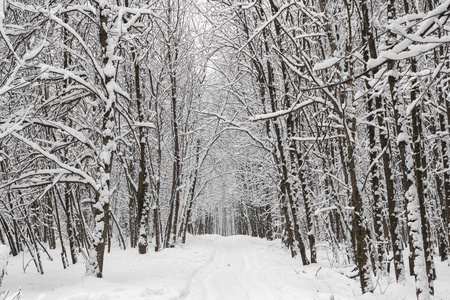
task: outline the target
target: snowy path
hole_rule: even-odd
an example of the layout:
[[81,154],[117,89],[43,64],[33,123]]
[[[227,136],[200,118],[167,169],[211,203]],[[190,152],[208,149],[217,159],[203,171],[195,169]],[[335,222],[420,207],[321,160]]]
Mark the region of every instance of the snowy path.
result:
[[272,299],[283,299],[277,291],[273,283],[268,280],[258,261],[257,253],[252,244],[244,243],[242,238],[230,237],[215,240],[213,243],[215,250],[212,260],[198,273],[192,281],[189,291],[189,293],[183,298],[187,300],[206,299],[216,300],[239,299],[253,299],[257,300]]
[[[300,259],[292,259],[288,251],[282,248],[279,240],[271,241],[245,236],[235,236],[225,237],[214,235],[205,236],[189,236],[187,244],[164,250],[158,253],[150,252],[145,255],[138,254],[136,249],[121,250],[116,248],[106,255],[103,280],[85,274],[85,265],[81,262],[64,270],[59,259],[60,250],[49,250],[55,259],[51,261],[43,255],[44,275],[38,275],[31,264],[24,270],[24,266],[29,260],[29,254],[11,257],[8,267],[8,274],[5,278],[1,290],[8,289],[13,293],[21,288],[22,292],[21,300],[222,300],[345,300],[349,299],[374,300],[415,299],[415,291],[412,277],[408,277],[408,282],[396,285],[391,278],[386,277],[378,279],[375,294],[360,295],[359,280],[351,279],[330,268],[329,258],[331,254],[319,248],[319,263],[303,266]],[[445,262],[435,261],[440,275],[435,283],[436,295],[433,300],[450,299],[450,269]]]

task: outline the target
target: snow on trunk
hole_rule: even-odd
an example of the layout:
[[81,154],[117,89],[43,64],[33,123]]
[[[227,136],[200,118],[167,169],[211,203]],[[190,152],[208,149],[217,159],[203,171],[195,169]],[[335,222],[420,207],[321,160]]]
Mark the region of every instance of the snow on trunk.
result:
[[[416,293],[419,300],[427,300],[431,298],[426,269],[423,237],[421,233],[421,229],[422,225],[420,215],[418,197],[416,187],[413,183],[405,194],[408,201],[407,211],[408,209],[408,220],[411,231],[411,236],[414,249],[410,249],[414,254],[414,272],[416,276]],[[413,166],[413,161],[412,150],[407,143],[407,154],[409,152],[407,164],[408,170],[412,170]],[[414,183],[414,177],[412,172],[409,172],[407,179]]]
[[425,263],[425,259],[423,245],[423,237],[420,230],[422,225],[419,214],[419,206],[417,198],[414,194],[415,186],[411,186],[407,196],[409,200],[408,206],[409,214],[409,221],[411,229],[411,235],[413,239],[414,251],[415,256],[414,259],[415,265],[414,270],[416,277],[416,287],[418,299],[422,300],[431,299],[430,292],[428,284],[428,280]]
[[5,18],[6,10],[6,0],[0,0],[0,22]]

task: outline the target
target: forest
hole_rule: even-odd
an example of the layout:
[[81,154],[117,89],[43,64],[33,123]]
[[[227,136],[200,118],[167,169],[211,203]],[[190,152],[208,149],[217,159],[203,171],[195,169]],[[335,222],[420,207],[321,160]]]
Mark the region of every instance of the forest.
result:
[[88,274],[100,278],[107,274],[105,260],[112,247],[133,248],[142,255],[189,243],[189,235],[246,235],[276,241],[305,266],[317,262],[318,250],[329,249],[333,266],[354,265],[361,294],[374,292],[377,276],[390,276],[397,284],[412,276],[417,299],[433,299],[436,261],[449,261],[450,241],[450,1],[432,0],[120,0],[0,0],[0,287],[7,258],[28,254],[33,268],[45,275],[43,260],[51,249],[57,249],[62,268],[84,263]]

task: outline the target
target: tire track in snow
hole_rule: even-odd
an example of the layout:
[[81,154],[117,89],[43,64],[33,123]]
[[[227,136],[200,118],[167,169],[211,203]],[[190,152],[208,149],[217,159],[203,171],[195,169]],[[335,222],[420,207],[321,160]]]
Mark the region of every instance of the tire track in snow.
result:
[[258,292],[253,299],[275,299],[284,300],[284,298],[279,292],[278,288],[274,284],[274,283],[269,280],[265,274],[269,270],[264,270],[261,266],[261,262],[258,261],[256,256],[257,252],[255,250],[245,256],[248,258],[248,265],[250,269],[249,276],[254,283],[254,285],[258,287]]
[[258,300],[271,299],[283,299],[276,287],[272,284],[266,276],[263,269],[260,265],[257,258],[257,248],[242,242],[242,237],[229,237],[227,238],[221,238],[212,242],[212,246],[216,249],[210,263],[207,263],[197,275],[191,281],[189,289],[182,299],[188,300],[209,299],[221,300],[238,299]]
[[214,299],[218,300],[223,299],[249,299],[246,287],[242,285],[241,280],[238,280],[246,263],[230,249],[218,250],[217,258],[214,265],[211,266],[211,272],[205,273],[204,284],[207,290],[208,299]]
[[[217,250],[213,250],[211,256],[208,260],[204,265],[200,267],[191,274],[185,287],[180,295],[180,299],[186,300],[193,299],[191,300],[202,299],[207,299],[207,293],[203,278],[205,273],[214,265],[217,258]],[[211,242],[211,247],[219,237],[215,237]]]
[[[212,255],[205,264],[199,268],[191,274],[187,284],[180,296],[180,299],[187,299],[185,300],[191,299],[207,299],[206,289],[204,285],[204,280],[201,279],[207,271],[215,262],[217,255],[217,251],[214,251]],[[192,297],[193,288],[194,286],[194,294],[197,295],[196,297]],[[200,298],[198,296],[199,293],[202,297]]]

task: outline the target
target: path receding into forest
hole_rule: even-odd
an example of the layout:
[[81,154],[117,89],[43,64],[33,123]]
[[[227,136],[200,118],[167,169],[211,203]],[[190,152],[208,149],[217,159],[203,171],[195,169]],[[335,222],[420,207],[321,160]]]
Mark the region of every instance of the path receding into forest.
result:
[[[32,263],[28,264],[30,258],[28,253],[10,258],[7,274],[1,288],[10,290],[11,294],[21,289],[21,300],[223,300],[331,300],[357,299],[367,300],[415,299],[415,291],[412,277],[408,277],[405,284],[395,284],[391,277],[378,278],[375,294],[360,295],[359,280],[349,278],[340,273],[347,273],[352,267],[330,268],[331,252],[325,245],[318,248],[318,264],[303,266],[300,259],[292,259],[289,252],[282,247],[280,240],[271,241],[245,236],[228,236],[207,235],[203,236],[189,236],[186,244],[158,252],[150,252],[141,256],[136,249],[122,250],[116,247],[106,254],[103,280],[85,274],[85,267],[82,261],[63,270],[60,259],[60,249],[50,250],[53,261],[42,253],[45,275],[38,275]],[[435,261],[440,275],[435,283],[437,294],[435,299],[447,299],[450,292],[450,268],[443,262]]]

